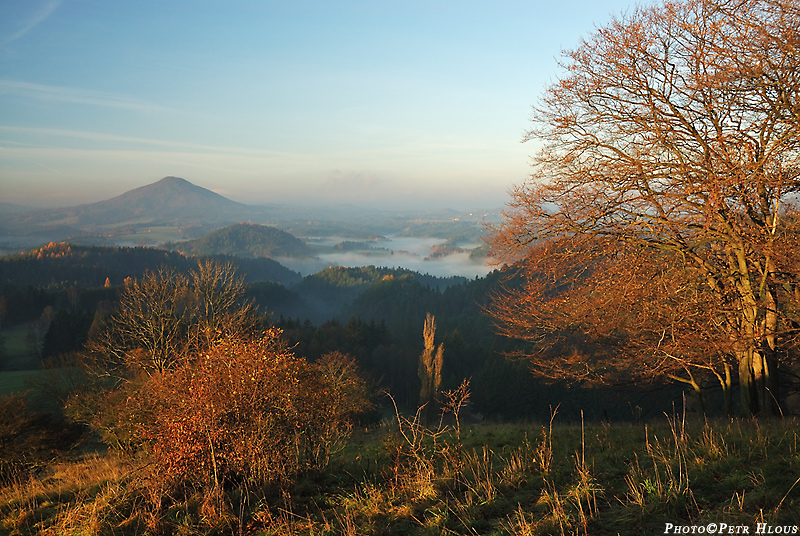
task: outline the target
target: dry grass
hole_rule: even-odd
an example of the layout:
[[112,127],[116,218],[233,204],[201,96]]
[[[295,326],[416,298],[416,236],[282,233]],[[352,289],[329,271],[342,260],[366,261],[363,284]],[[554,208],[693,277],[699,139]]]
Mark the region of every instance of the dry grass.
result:
[[136,493],[129,484],[130,476],[136,469],[135,464],[112,454],[104,455],[95,454],[76,461],[57,463],[42,474],[23,480],[17,479],[8,486],[0,489],[0,512],[3,516],[2,528],[13,534],[100,534],[102,528],[111,525],[123,525],[126,520],[120,508]]
[[553,424],[523,426],[486,424],[461,430],[460,442],[452,429],[427,429],[411,416],[392,429],[376,430],[358,437],[358,445],[339,452],[326,472],[308,472],[292,485],[281,488],[251,488],[231,484],[216,494],[170,493],[160,487],[145,462],[109,454],[88,456],[76,461],[56,463],[35,477],[0,488],[0,532],[16,535],[39,534],[113,535],[157,534],[353,535],[369,534],[562,535],[663,533],[665,522],[785,523],[796,524],[800,503],[800,432],[792,420],[760,424],[742,421],[689,424],[675,417],[648,425],[621,424],[576,426]]

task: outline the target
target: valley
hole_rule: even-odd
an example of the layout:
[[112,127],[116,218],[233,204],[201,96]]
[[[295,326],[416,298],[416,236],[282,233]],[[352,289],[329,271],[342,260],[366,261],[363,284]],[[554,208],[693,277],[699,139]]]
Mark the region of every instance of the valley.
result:
[[[303,207],[280,205],[256,206],[237,203],[180,178],[167,177],[155,183],[127,192],[106,201],[60,209],[7,208],[0,216],[0,253],[13,254],[53,242],[89,245],[163,248],[194,254],[226,254],[251,258],[268,257],[305,276],[330,266],[366,266],[373,265],[404,268],[441,277],[457,276],[472,277],[485,275],[491,269],[485,262],[482,238],[486,225],[499,220],[500,209],[464,212],[443,209],[428,211],[386,211],[348,205]],[[290,250],[286,240],[296,241]]]

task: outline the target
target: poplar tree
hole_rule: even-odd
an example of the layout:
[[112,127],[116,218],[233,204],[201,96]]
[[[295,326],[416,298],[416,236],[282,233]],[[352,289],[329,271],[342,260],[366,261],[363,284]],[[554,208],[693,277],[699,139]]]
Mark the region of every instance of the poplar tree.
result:
[[418,374],[421,381],[420,398],[420,406],[425,406],[424,415],[429,421],[435,413],[434,405],[441,385],[444,347],[442,342],[436,347],[434,339],[436,330],[435,317],[428,312],[423,329],[424,349],[420,356]]

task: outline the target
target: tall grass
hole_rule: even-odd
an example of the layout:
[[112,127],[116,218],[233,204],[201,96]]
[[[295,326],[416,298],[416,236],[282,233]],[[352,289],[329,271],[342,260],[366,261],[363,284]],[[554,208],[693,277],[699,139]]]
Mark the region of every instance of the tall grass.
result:
[[277,535],[443,534],[490,535],[631,535],[664,533],[664,523],[724,523],[750,525],[753,533],[757,522],[799,525],[800,497],[800,432],[794,419],[762,423],[746,421],[689,422],[681,415],[646,424],[560,424],[555,413],[550,423],[521,425],[487,424],[461,428],[459,437],[452,427],[422,425],[418,416],[397,416],[397,423],[356,435],[351,446],[337,454],[326,471],[306,471],[295,483],[282,487],[228,487],[213,496],[190,493],[173,497],[158,488],[145,460],[100,454],[53,464],[39,474],[12,482],[0,489],[0,532],[15,534],[254,534]]

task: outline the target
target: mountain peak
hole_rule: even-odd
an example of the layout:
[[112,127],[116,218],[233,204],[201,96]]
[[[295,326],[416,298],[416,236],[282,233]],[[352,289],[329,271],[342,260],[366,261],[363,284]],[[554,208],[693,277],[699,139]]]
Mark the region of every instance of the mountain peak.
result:
[[182,178],[171,176],[167,176],[156,182],[131,190],[104,203],[113,203],[131,207],[137,206],[141,209],[159,209],[170,210],[188,208],[198,210],[210,210],[231,209],[244,206],[212,191],[194,184]]
[[153,184],[174,185],[178,185],[185,186],[185,185],[196,186],[191,183],[185,179],[179,177],[171,176],[167,176]]

